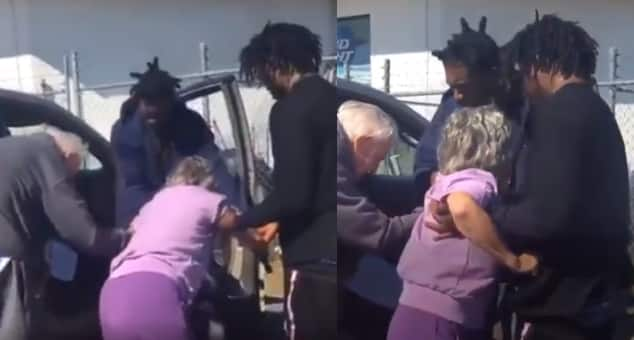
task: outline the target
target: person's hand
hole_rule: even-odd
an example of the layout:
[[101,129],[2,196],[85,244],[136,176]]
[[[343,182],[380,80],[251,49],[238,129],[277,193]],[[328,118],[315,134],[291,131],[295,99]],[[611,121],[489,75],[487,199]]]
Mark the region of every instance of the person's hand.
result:
[[221,231],[230,231],[236,228],[238,223],[238,214],[236,210],[232,208],[227,208],[222,214],[218,221],[218,226]]
[[279,223],[277,222],[272,222],[267,224],[256,229],[256,233],[264,242],[269,243],[274,239],[278,232],[279,228]]
[[517,273],[536,275],[538,270],[539,262],[538,258],[531,254],[524,253],[518,256],[517,256],[515,260],[515,264],[510,268]]
[[268,243],[254,231],[250,230],[249,231],[236,233],[235,235],[238,240],[242,246],[249,248],[257,254],[266,254],[268,247]]
[[447,204],[445,201],[441,201],[431,200],[429,203],[429,207],[431,214],[432,212],[433,220],[428,222],[425,226],[437,232],[439,234],[434,238],[437,240],[456,236],[457,231],[455,226]]

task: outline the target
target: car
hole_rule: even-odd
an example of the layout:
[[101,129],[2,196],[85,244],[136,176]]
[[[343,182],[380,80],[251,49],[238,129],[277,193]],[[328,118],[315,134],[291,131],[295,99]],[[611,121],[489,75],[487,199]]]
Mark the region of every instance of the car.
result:
[[[0,89],[0,103],[7,125],[13,134],[28,132],[44,124],[77,134],[87,143],[90,161],[77,177],[77,188],[86,201],[88,208],[101,226],[113,226],[115,217],[115,189],[118,183],[117,168],[110,143],[93,128],[61,107],[47,100],[31,95]],[[206,315],[202,320],[203,328],[201,340],[236,340],[253,336],[245,333],[256,327],[244,327],[244,323],[253,325],[261,319],[259,268],[259,259],[250,251],[240,246],[232,239],[226,239],[221,249],[225,250],[217,260],[224,275],[221,284],[224,288],[223,293],[206,297],[217,304],[223,304],[222,315]],[[109,262],[80,254],[75,279],[69,283],[48,279],[42,296],[47,339],[100,339],[97,312],[99,291],[107,275]],[[250,132],[237,81],[232,74],[211,77],[180,91],[179,96],[184,102],[191,102],[203,97],[216,96],[224,99],[226,120],[230,125],[228,134],[232,138],[231,149],[224,151],[235,175],[247,204],[251,205],[263,199],[270,187],[270,173],[260,160],[255,159]],[[199,325],[201,317],[193,317]],[[4,286],[2,290],[12,289],[17,288]],[[262,335],[274,340],[274,335]],[[36,282],[25,282],[26,286]],[[19,294],[19,288],[12,293]],[[208,312],[202,307],[200,311]]]
[[[118,182],[117,169],[110,143],[88,124],[54,103],[38,97],[13,91],[0,90],[0,103],[7,125],[13,133],[20,133],[44,124],[50,125],[79,135],[88,145],[90,161],[77,177],[77,185],[95,219],[103,226],[114,225],[115,188]],[[200,98],[213,96],[223,101],[225,109],[222,113],[228,124],[229,135],[232,141],[224,153],[237,179],[248,204],[258,203],[272,187],[269,165],[255,157],[248,123],[237,80],[232,74],[211,77],[181,90],[179,95],[183,101],[192,102]],[[203,325],[203,340],[236,340],[248,338],[249,334],[238,334],[253,327],[244,327],[245,323],[257,322],[263,315],[261,307],[259,261],[254,254],[238,245],[234,240],[225,240],[224,249],[218,261],[226,275],[227,288],[222,295],[208,298],[223,304],[222,317],[206,315],[196,318],[196,322]],[[75,280],[70,283],[48,280],[43,297],[46,314],[47,339],[100,339],[97,313],[98,293],[109,269],[107,261],[80,255]],[[377,104],[391,116],[398,128],[398,142],[382,168],[382,172],[389,174],[406,174],[411,172],[414,152],[417,141],[427,125],[427,121],[406,105],[393,97],[372,88],[343,80],[337,80],[338,102],[352,99]],[[266,335],[258,334],[259,338],[276,339],[280,334],[272,334],[281,330],[280,320],[275,319],[276,323]],[[0,289],[7,293],[11,287],[2,287],[0,281]]]
[[[348,308],[355,311],[366,311],[361,315],[344,315],[343,320],[343,327],[356,338],[373,339],[384,339],[391,316],[397,304],[401,288],[401,282],[396,272],[396,265],[388,262],[377,256],[371,255],[366,255],[361,258],[357,272],[348,282],[344,283],[351,294],[342,294],[344,309]],[[420,138],[429,124],[427,120],[410,107],[396,98],[386,93],[368,86],[344,79],[337,79],[337,96],[340,104],[348,100],[355,100],[376,105],[389,115],[393,122],[397,131],[396,142],[379,168],[379,175],[398,176],[390,180],[398,180],[411,181],[417,144]],[[392,211],[395,215],[409,211]]]

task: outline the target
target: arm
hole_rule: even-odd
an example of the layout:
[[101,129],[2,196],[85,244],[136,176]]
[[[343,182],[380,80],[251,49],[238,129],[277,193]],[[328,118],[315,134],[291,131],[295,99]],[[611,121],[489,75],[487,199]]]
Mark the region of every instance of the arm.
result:
[[77,249],[92,255],[103,256],[111,256],[120,251],[124,244],[126,236],[122,230],[114,229],[105,229],[99,228],[90,214],[84,201],[75,190],[70,180],[66,179],[55,184],[43,192],[42,199],[43,207],[46,214],[54,227],[62,239],[68,242]]
[[419,190],[416,189],[414,177],[410,176],[368,175],[361,184],[369,199],[382,211],[391,216],[402,215],[410,212],[421,205],[422,200],[418,198]]
[[338,180],[337,203],[337,221],[338,239],[342,242],[385,257],[391,259],[398,259],[410,235],[415,222],[420,214],[420,210],[401,216],[389,217],[378,209],[366,196],[351,183],[347,183],[341,176]]
[[447,196],[447,203],[455,224],[456,228],[462,235],[497,259],[501,263],[510,268],[517,271],[521,269],[518,257],[510,251],[498,236],[492,221],[486,213],[468,193],[456,192]]
[[238,229],[254,228],[289,217],[298,215],[311,210],[311,198],[315,190],[313,177],[315,162],[320,155],[315,154],[315,145],[312,137],[316,132],[310,130],[309,114],[305,112],[294,112],[287,114],[280,112],[277,105],[272,110],[270,121],[270,129],[273,148],[273,155],[275,160],[274,179],[274,188],[264,201],[247,211],[240,217]]

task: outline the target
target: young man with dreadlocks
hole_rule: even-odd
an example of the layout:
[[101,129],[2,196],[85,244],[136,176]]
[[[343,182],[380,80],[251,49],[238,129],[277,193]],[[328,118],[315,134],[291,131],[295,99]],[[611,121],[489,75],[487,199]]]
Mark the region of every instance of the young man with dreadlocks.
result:
[[[525,94],[534,105],[528,117],[524,137],[526,145],[517,156],[514,187],[518,189],[513,199],[506,198],[492,208],[492,217],[508,244],[516,251],[531,251],[540,256],[541,269],[537,277],[519,280],[506,296],[506,305],[527,323],[525,340],[592,340],[629,338],[631,334],[618,332],[625,315],[631,281],[631,266],[627,253],[630,236],[628,177],[624,144],[613,114],[593,88],[592,77],[596,68],[597,42],[575,22],[563,20],[555,15],[545,15],[517,33],[508,46],[508,59],[524,79]],[[443,220],[444,227],[451,226]]]
[[475,107],[493,103],[501,91],[500,82],[500,63],[499,50],[497,44],[486,32],[487,17],[482,17],[477,31],[471,28],[465,19],[461,19],[461,32],[452,36],[444,49],[432,51],[432,55],[442,61],[444,66],[446,81],[450,88],[443,96],[439,107],[432,119],[431,124],[425,132],[418,145],[416,154],[414,171],[416,179],[417,197],[416,203],[418,203],[429,186],[434,173],[438,171],[437,150],[442,130],[449,116],[454,112],[463,107]]
[[214,136],[201,116],[197,113],[187,108],[183,102],[179,101],[176,93],[180,80],[175,78],[165,71],[159,68],[157,57],[149,64],[146,73],[131,73],[132,77],[138,79],[131,91],[131,96],[122,106],[120,119],[113,125],[111,140],[122,177],[122,187],[119,188],[117,198],[117,226],[127,226],[140,209],[163,185],[167,175],[178,161],[187,156],[200,155],[210,162],[219,186],[220,191],[228,196],[232,203],[238,205],[240,201],[235,181],[229,173],[217,147],[214,142]]
[[[335,87],[318,75],[322,54],[320,38],[303,26],[286,23],[266,24],[262,31],[254,36],[240,54],[241,73],[247,82],[264,85],[277,101],[271,111],[269,120],[273,154],[275,162],[273,175],[274,189],[265,200],[240,216],[237,228],[254,228],[274,222],[279,222],[279,231],[285,267],[289,280],[287,299],[287,332],[292,340],[336,339],[337,291],[336,207],[335,202],[336,134],[337,111]],[[269,225],[268,229],[275,230],[274,225]]]

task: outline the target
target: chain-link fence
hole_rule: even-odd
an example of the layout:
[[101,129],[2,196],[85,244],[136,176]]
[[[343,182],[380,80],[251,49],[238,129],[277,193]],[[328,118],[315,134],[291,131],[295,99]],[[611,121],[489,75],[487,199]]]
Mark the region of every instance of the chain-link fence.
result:
[[621,132],[625,145],[630,173],[630,210],[634,219],[634,79],[628,80],[621,79],[620,74],[634,74],[634,56],[622,55],[617,48],[609,48],[609,80],[604,82],[598,82],[598,87],[604,97],[613,111]]
[[608,90],[608,102],[612,107],[624,141],[630,172],[630,207],[634,221],[634,80],[630,81],[618,81],[600,83],[599,88],[604,88]]
[[[136,81],[130,80],[110,83],[96,84],[87,84],[82,81],[80,63],[90,64],[90,60],[81,60],[79,52],[72,52],[68,55],[64,56],[63,71],[61,75],[54,78],[49,77],[41,80],[37,94],[58,104],[82,119],[107,138],[109,137],[111,128],[120,115],[120,108],[124,101],[129,98],[130,90]],[[270,152],[268,130],[268,113],[273,103],[272,99],[266,90],[249,87],[245,84],[240,83],[240,87],[245,106],[251,125],[251,132],[254,142],[256,156],[270,163]],[[230,138],[231,130],[228,119],[227,107],[223,96],[219,94],[215,96],[204,97],[187,103],[190,108],[200,113],[206,119],[214,133],[221,147],[231,148],[232,139]],[[174,75],[181,80],[181,87],[184,88],[212,76],[224,74],[233,74],[237,76],[238,68],[220,69],[210,70],[208,49],[206,43],[201,43],[198,52],[200,64],[193,67],[199,68],[200,72]],[[324,76],[334,81],[336,74],[336,57],[324,57],[321,71]]]
[[[441,95],[446,91],[446,85],[438,83],[438,73],[430,69],[428,56],[421,55],[411,59],[404,63],[400,61],[396,64],[388,58],[383,60],[381,64],[371,70],[381,73],[379,77],[374,77],[366,73],[358,72],[355,66],[343,65],[338,75],[346,79],[374,86],[396,97],[413,108],[430,121],[433,116],[441,99]],[[615,48],[610,48],[609,53],[609,76],[607,81],[598,81],[598,89],[614,113],[625,144],[630,172],[630,203],[634,221],[634,79],[628,80],[620,79],[619,74],[634,74],[634,56],[623,55]],[[411,64],[413,59],[420,67]],[[418,79],[424,76],[428,79]]]

